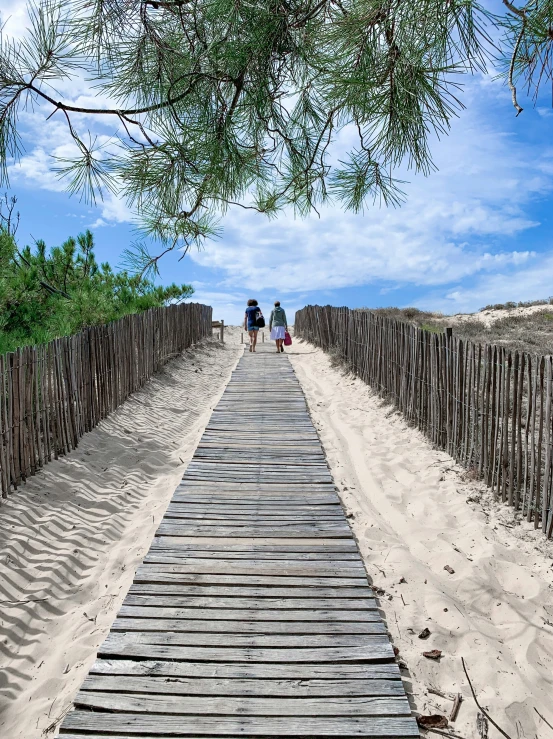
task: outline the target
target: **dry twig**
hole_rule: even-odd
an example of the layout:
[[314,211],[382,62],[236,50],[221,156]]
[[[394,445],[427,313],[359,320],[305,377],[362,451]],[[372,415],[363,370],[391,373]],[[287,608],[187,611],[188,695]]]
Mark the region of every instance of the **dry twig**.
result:
[[553,727],[537,709],[538,708],[534,707],[534,710],[537,714],[547,726],[553,730]]
[[432,686],[428,688],[428,692],[439,696],[445,699],[452,700],[453,700],[453,697],[449,694],[446,693],[435,687]]
[[465,661],[463,657],[461,657],[462,665],[474,700],[478,708],[491,724],[507,739],[512,739],[494,720],[484,708],[482,707],[477,698],[471,681],[468,673]]

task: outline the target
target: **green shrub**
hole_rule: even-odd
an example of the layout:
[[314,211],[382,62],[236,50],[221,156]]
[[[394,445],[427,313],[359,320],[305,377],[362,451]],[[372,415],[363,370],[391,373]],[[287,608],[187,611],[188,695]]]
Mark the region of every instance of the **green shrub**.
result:
[[77,332],[86,326],[109,322],[128,314],[140,312],[189,297],[194,289],[188,285],[157,286],[138,275],[130,275],[126,271],[114,272],[108,263],[97,264],[94,253],[93,233],[87,231],[76,238],[70,238],[60,246],[48,250],[43,241],[37,241],[34,247],[26,246],[20,252],[12,233],[0,224],[0,353],[10,351],[19,346],[49,342],[53,338]]

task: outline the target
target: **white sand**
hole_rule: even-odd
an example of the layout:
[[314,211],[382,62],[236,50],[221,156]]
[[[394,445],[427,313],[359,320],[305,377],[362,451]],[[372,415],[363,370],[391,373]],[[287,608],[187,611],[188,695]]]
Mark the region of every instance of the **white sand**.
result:
[[[452,731],[467,739],[480,736],[476,728],[476,709],[460,662],[464,656],[480,702],[513,739],[553,738],[553,732],[535,712],[534,707],[553,725],[553,546],[527,524],[515,524],[509,508],[491,503],[483,487],[465,480],[463,471],[443,452],[433,450],[425,438],[374,396],[363,382],[345,376],[331,366],[329,358],[312,346],[296,341],[289,354],[304,390],[373,583],[386,592],[380,596],[391,636],[409,670],[404,672],[415,712],[449,714],[452,703],[428,692],[432,685],[444,692],[462,693],[464,700]],[[443,657],[438,663],[422,656],[423,650],[442,649]],[[425,627],[433,633],[424,641],[417,636]],[[490,725],[490,739],[501,735]],[[446,564],[455,570],[453,575],[444,570]]]
[[158,523],[183,472],[196,447],[204,427],[243,349],[236,343],[237,331],[228,330],[224,349],[216,342],[194,348],[173,362],[106,420],[83,438],[78,449],[66,457],[51,463],[12,495],[0,509],[0,735],[4,739],[35,739],[51,737],[84,679],[132,581],[135,570],[148,549]]
[[509,317],[514,317],[527,316],[544,311],[551,313],[553,310],[553,305],[538,305],[505,309],[492,309],[480,311],[472,314],[458,314],[443,317],[444,322],[453,325],[467,321],[479,321],[489,327],[498,320]]

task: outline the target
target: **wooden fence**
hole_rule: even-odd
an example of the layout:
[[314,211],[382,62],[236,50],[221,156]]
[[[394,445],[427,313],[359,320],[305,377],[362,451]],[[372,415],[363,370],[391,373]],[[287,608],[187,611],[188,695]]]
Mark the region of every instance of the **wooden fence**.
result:
[[9,492],[49,461],[77,447],[79,439],[141,387],[170,359],[194,343],[212,334],[212,308],[198,304],[180,304],[128,316],[109,324],[87,328],[78,334],[57,339],[45,345],[25,347],[0,357],[0,477],[2,497],[6,498]]
[[498,346],[477,344],[459,339],[448,332],[436,334],[368,311],[316,306],[307,306],[296,314],[294,334],[326,350],[335,351],[350,370],[392,402],[408,421],[418,427],[436,447],[443,449],[491,487],[496,497],[520,511],[550,538],[553,531],[553,502],[552,413],[553,373],[552,356],[535,356]]

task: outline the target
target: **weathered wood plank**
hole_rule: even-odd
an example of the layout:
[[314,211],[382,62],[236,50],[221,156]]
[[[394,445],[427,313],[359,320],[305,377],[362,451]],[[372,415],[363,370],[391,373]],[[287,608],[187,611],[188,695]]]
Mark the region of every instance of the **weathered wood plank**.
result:
[[160,562],[143,564],[137,569],[136,576],[141,577],[146,577],[151,574],[169,573],[176,574],[188,574],[192,573],[207,574],[262,575],[288,576],[349,577],[366,577],[365,569],[360,564],[346,563],[342,566],[337,563],[325,562],[321,565],[313,562],[300,563],[296,565],[283,561],[279,563],[247,561],[229,561],[221,560],[207,561],[196,558],[176,563],[168,563]]
[[330,609],[349,610],[377,610],[376,599],[359,597],[355,599],[337,598],[333,599],[285,598],[268,597],[259,599],[242,597],[236,598],[200,596],[164,595],[160,593],[143,595],[132,592],[125,599],[120,611],[121,614],[125,613],[124,609],[128,606],[151,606],[169,608],[192,608],[231,609],[235,607],[243,609],[283,609],[292,610],[307,609],[311,610],[319,608],[326,610]]
[[334,562],[338,563],[347,562],[359,562],[358,554],[342,552],[337,553],[315,552],[275,552],[271,551],[251,552],[221,551],[201,550],[195,550],[187,548],[180,549],[168,547],[164,548],[160,546],[150,549],[143,562],[177,562],[185,559],[198,558],[204,560],[217,560],[221,559],[230,560],[252,560],[255,556],[255,561],[264,561],[271,562],[280,561],[292,563],[317,562]]
[[304,697],[293,698],[237,697],[228,696],[222,697],[184,696],[173,694],[169,696],[148,694],[136,695],[124,693],[101,692],[81,690],[75,700],[75,705],[101,711],[111,711],[121,713],[140,713],[189,716],[192,723],[197,716],[211,715],[242,716],[381,716],[404,716],[410,714],[410,708],[406,697],[383,697],[379,696],[310,698]]
[[341,532],[345,531],[343,517],[338,512],[330,513],[324,513],[320,516],[313,514],[298,514],[292,513],[282,516],[266,514],[261,511],[249,514],[245,512],[227,515],[206,510],[203,515],[183,509],[179,510],[172,509],[167,511],[163,521],[175,526],[218,527],[233,527],[278,528],[282,527],[293,528],[311,527],[320,531],[328,529]]
[[357,544],[353,539],[340,542],[301,544],[301,542],[288,542],[284,544],[256,542],[242,543],[223,542],[215,543],[204,541],[190,543],[181,538],[161,537],[155,537],[150,551],[161,548],[176,547],[181,551],[189,550],[225,552],[248,552],[255,553],[256,558],[261,553],[279,554],[284,553],[343,553],[354,554],[358,558]]
[[[131,598],[154,598],[156,603],[178,605],[191,604],[191,607],[230,607],[237,607],[238,599],[242,599],[243,607],[250,608],[317,608],[318,603],[320,608],[349,608],[364,607],[377,608],[377,601],[372,597],[372,591],[365,580],[359,587],[336,587],[292,588],[288,589],[269,586],[251,587],[235,587],[202,585],[201,589],[195,586],[146,583],[132,585],[125,602],[134,602]],[[163,600],[156,600],[162,595]],[[259,605],[255,606],[256,601]]]
[[220,497],[226,499],[234,497],[238,502],[250,499],[259,500],[290,499],[316,503],[320,499],[324,500],[330,498],[333,503],[339,500],[334,483],[322,484],[312,484],[305,486],[295,484],[263,483],[259,482],[254,483],[223,481],[190,481],[186,484],[181,484],[176,490],[173,500],[177,500],[182,497],[195,496],[203,497],[207,496]]
[[297,698],[301,697],[380,696],[405,696],[402,680],[397,679],[347,679],[339,678],[298,680],[274,679],[184,678],[175,678],[170,681],[163,677],[140,677],[104,674],[99,675],[91,674],[85,680],[81,690],[111,692],[140,693],[149,693],[169,695],[239,696],[292,697]]
[[63,727],[67,730],[109,732],[111,736],[115,733],[131,736],[147,734],[153,735],[180,736],[190,738],[197,734],[268,736],[272,737],[287,736],[338,736],[391,737],[398,739],[405,737],[418,737],[419,733],[416,722],[412,718],[382,717],[301,717],[294,721],[289,717],[212,717],[206,716],[196,717],[189,727],[183,727],[183,717],[175,716],[101,713],[88,711],[74,711],[66,716]]
[[[236,608],[198,608],[178,609],[179,616],[175,619],[167,614],[167,609],[162,607],[155,607],[156,614],[151,607],[147,614],[143,615],[138,612],[141,606],[122,605],[118,618],[114,623],[113,628],[122,629],[118,622],[123,619],[132,619],[136,621],[143,619],[170,619],[175,622],[179,619],[189,622],[195,620],[205,621],[204,626],[214,628],[216,621],[269,622],[315,622],[321,624],[325,622],[374,622],[383,623],[379,612],[375,609],[356,609],[354,603],[350,608],[342,610],[334,609],[273,609],[267,608],[257,609],[247,609],[243,607],[243,603],[239,601]],[[164,628],[171,629],[170,625],[166,623]]]
[[138,583],[142,582],[161,583],[197,584],[244,585],[268,585],[275,586],[280,585],[292,587],[296,586],[301,587],[334,586],[339,587],[354,586],[366,584],[366,577],[321,577],[311,576],[297,577],[293,576],[281,577],[277,576],[212,574],[190,574],[158,573],[159,574],[136,575],[134,582]]
[[184,619],[165,619],[161,616],[154,618],[118,618],[112,625],[111,632],[156,631],[183,632],[190,635],[196,632],[203,632],[227,634],[304,634],[308,635],[317,634],[386,634],[386,628],[380,620],[364,621],[323,619],[316,621],[299,620],[299,621],[258,619],[249,621],[247,615],[242,615],[238,618],[207,620],[198,618]]
[[216,633],[198,632],[194,633],[165,631],[135,631],[123,633],[111,631],[102,645],[102,649],[114,649],[131,644],[150,644],[168,646],[185,646],[218,647],[220,656],[224,660],[226,649],[243,648],[299,648],[297,649],[348,647],[384,647],[390,643],[388,637],[380,634],[301,634],[262,634]]
[[337,662],[344,663],[349,662],[391,660],[394,656],[391,645],[387,639],[385,643],[358,647],[301,648],[297,647],[283,648],[257,648],[239,647],[222,650],[218,647],[168,646],[154,644],[120,643],[107,642],[101,645],[98,652],[100,656],[136,657],[146,659],[171,659],[183,661],[240,662],[286,663],[293,662],[322,662],[326,663]]
[[178,662],[165,661],[110,659],[96,659],[89,674],[152,676],[202,679],[206,678],[229,679],[259,679],[303,681],[313,679],[330,680],[348,680],[355,679],[365,681],[380,679],[389,680],[400,680],[400,672],[397,663],[322,663],[306,664],[298,663],[242,664],[238,663]]
[[270,516],[262,513],[256,514],[242,514],[234,516],[209,516],[208,510],[203,517],[195,515],[183,510],[178,511],[174,509],[167,511],[163,520],[174,526],[188,527],[190,526],[201,527],[205,526],[227,528],[225,527],[264,528],[299,528],[303,527],[322,531],[347,532],[347,527],[342,517],[334,515],[318,516],[314,515],[304,516],[291,514],[279,516]]
[[224,488],[214,490],[210,488],[202,493],[196,490],[190,493],[184,492],[173,496],[173,503],[179,504],[224,505],[236,504],[241,505],[257,505],[278,506],[281,510],[283,505],[300,506],[314,506],[339,505],[340,501],[337,493],[314,493],[310,495],[305,493],[305,489],[301,492],[284,494],[283,492],[262,490],[254,491],[229,491]]
[[[173,502],[168,506],[167,511],[184,512],[203,516],[217,514],[226,516],[261,515],[272,517],[284,517],[282,505],[277,505],[269,501],[242,501],[238,504],[232,503],[219,504],[203,501],[200,505],[189,502]],[[286,506],[286,515],[317,517],[328,515],[337,516],[343,516],[343,510],[337,501],[331,505],[315,505],[296,503],[291,503]]]
[[283,539],[299,539],[336,538],[340,539],[351,538],[351,531],[344,526],[334,526],[326,525],[304,527],[294,526],[212,526],[176,525],[172,523],[161,523],[157,531],[158,536],[206,536],[212,539],[227,536],[231,538],[252,537]]

